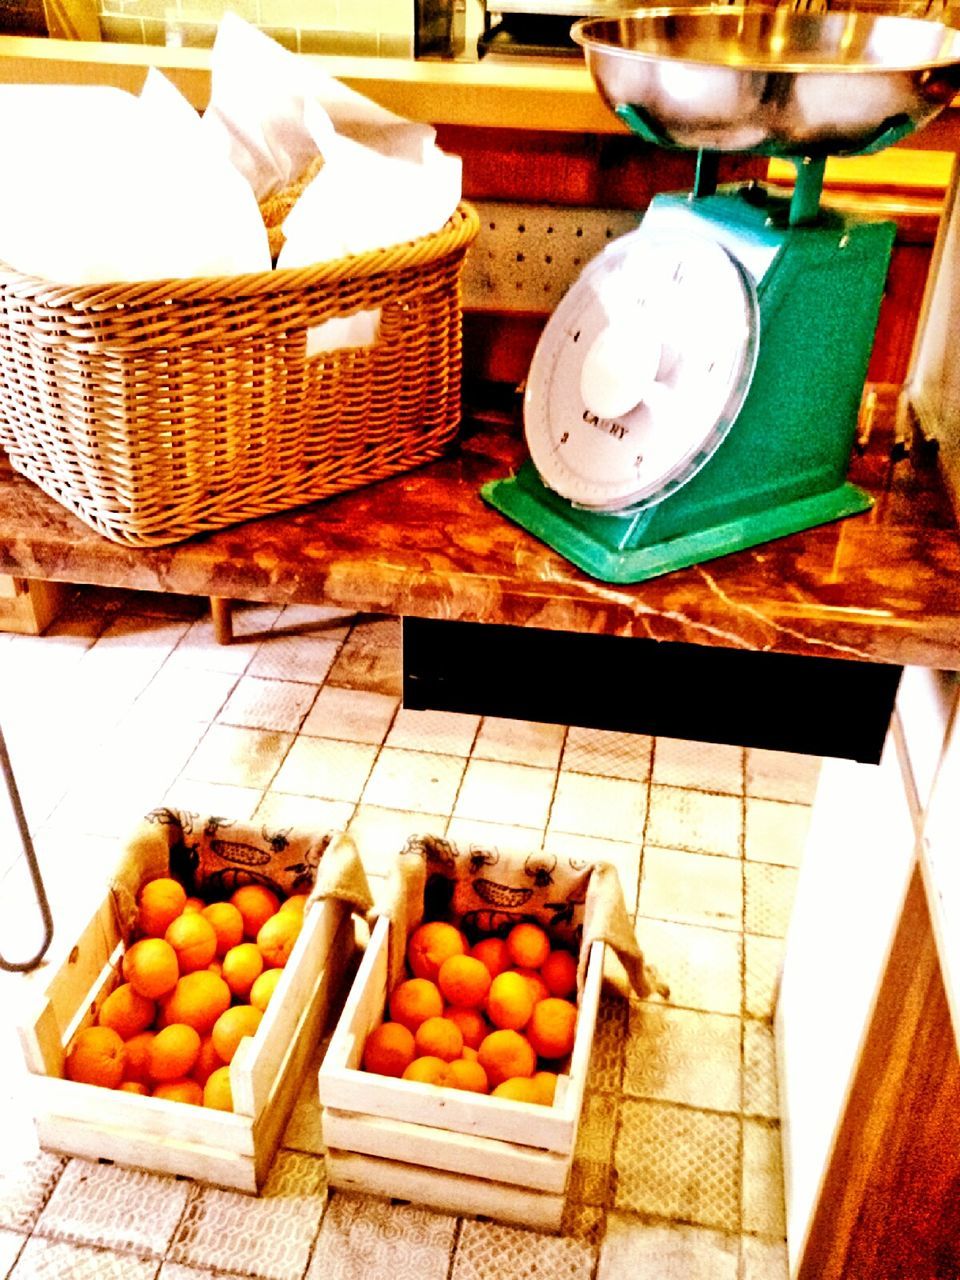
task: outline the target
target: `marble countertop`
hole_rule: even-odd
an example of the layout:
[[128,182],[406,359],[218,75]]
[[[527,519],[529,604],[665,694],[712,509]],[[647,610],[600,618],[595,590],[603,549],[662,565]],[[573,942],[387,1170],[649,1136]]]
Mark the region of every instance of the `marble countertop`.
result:
[[313,602],[377,613],[503,623],[805,655],[960,670],[960,535],[934,460],[915,453],[894,461],[893,396],[881,396],[867,447],[854,456],[850,476],[876,498],[872,511],[633,586],[617,586],[594,581],[485,504],[478,495],[482,482],[511,473],[526,454],[518,429],[502,423],[469,422],[450,456],[416,471],[298,510],[232,527],[165,548],[139,549],[110,543],[0,461],[0,573],[30,578],[275,602]]

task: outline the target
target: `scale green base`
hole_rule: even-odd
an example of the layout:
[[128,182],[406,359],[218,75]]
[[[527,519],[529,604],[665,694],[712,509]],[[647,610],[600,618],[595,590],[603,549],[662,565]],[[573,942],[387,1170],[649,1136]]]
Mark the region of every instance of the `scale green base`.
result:
[[752,245],[772,251],[772,260],[756,284],[760,321],[759,355],[750,388],[734,424],[717,450],[686,485],[645,509],[604,514],[579,508],[546,487],[529,461],[512,477],[487,483],[481,491],[484,500],[586,572],[604,581],[627,585],[868,510],[872,499],[846,478],[895,230],[894,223],[864,221],[808,206],[805,226],[792,221],[790,200],[751,186],[693,198],[688,194],[657,196],[655,202],[674,201],[693,211],[702,228],[744,258]]

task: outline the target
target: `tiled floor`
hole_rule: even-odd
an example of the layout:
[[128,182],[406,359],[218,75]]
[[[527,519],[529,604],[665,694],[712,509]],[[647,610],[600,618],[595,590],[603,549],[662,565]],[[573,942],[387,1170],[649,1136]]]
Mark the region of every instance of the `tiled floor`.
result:
[[[408,711],[400,708],[400,628],[396,619],[358,620],[323,609],[238,607],[233,646],[216,646],[202,601],[89,590],[78,594],[69,611],[43,640],[0,635],[0,716],[50,893],[56,929],[52,958],[68,947],[102,890],[121,838],[142,813],[160,803],[239,818],[352,829],[376,887],[410,832],[444,833],[457,842],[566,851],[615,863],[643,948],[672,988],[670,1004],[603,997],[563,1232],[554,1236],[326,1191],[312,1066],[266,1188],[259,1198],[37,1151],[23,1103],[20,1061],[12,1030],[19,1001],[37,979],[0,974],[0,1133],[0,1278],[79,1277],[299,1280],[390,1275],[397,1280],[784,1280],[783,1202],[771,1018],[783,938],[819,762],[808,757],[471,716]],[[9,959],[30,954],[39,936],[8,813],[0,811],[0,948]]]

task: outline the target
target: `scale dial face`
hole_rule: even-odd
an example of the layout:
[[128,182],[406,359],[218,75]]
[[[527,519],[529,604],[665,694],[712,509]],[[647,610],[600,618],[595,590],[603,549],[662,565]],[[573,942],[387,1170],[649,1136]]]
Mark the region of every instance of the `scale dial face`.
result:
[[613,513],[653,505],[690,480],[722,443],[747,395],[756,359],[760,315],[751,279],[724,247],[696,230],[660,229],[648,232],[642,226],[603,249],[568,291],[548,321],[535,352],[528,377],[524,405],[525,436],[532,459],[545,485],[580,507]]

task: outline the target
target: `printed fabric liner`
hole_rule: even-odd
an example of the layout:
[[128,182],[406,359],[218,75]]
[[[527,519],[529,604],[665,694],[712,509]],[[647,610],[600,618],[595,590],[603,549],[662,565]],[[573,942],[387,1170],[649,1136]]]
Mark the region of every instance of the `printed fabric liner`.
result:
[[442,838],[415,835],[396,858],[383,911],[392,921],[387,979],[391,989],[403,976],[408,935],[424,920],[446,920],[460,927],[471,943],[488,934],[503,936],[520,920],[536,921],[556,942],[579,952],[578,987],[581,992],[591,943],[603,940],[618,956],[626,982],[609,966],[604,976],[623,994],[669,996],[669,989],[655,969],[646,962],[629,918],[615,866],[541,852],[526,855],[474,847],[464,850]]
[[130,937],[137,917],[137,896],[142,885],[149,879],[169,875],[181,881],[188,893],[210,901],[228,898],[239,886],[256,883],[264,885],[283,898],[295,893],[307,893],[307,910],[316,899],[335,898],[346,902],[352,909],[365,917],[372,907],[372,898],[357,848],[345,833],[273,828],[161,807],[148,814],[131,835],[109,887],[123,936]]

